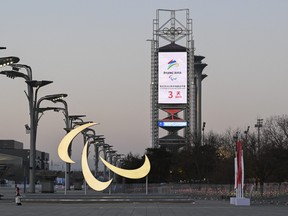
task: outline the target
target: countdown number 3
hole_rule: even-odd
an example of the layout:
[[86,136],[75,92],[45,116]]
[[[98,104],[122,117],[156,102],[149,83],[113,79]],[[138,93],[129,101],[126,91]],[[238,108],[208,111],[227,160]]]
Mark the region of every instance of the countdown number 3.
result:
[[173,92],[171,91],[169,91],[168,96],[168,98],[173,98]]

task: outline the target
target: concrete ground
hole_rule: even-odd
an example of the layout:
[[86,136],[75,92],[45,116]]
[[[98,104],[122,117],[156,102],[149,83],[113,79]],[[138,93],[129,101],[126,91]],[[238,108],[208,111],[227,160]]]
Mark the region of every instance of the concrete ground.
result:
[[17,215],[26,216],[57,216],[81,216],[98,216],[102,215],[109,216],[178,216],[186,215],[197,216],[249,216],[288,216],[288,206],[263,205],[254,205],[246,207],[233,206],[227,201],[208,201],[200,200],[195,202],[195,204],[189,203],[110,203],[73,203],[69,204],[57,203],[24,203],[20,206],[17,206],[14,202],[5,200],[0,200],[0,216],[13,216]]
[[[72,197],[74,201],[62,202],[64,193],[44,194],[39,193],[33,194],[23,194],[23,201],[21,206],[16,206],[14,199],[15,194],[13,189],[4,190],[3,187],[0,191],[4,196],[2,200],[0,200],[0,216],[13,216],[17,215],[26,216],[78,216],[102,216],[177,216],[187,215],[194,216],[278,216],[288,216],[288,205],[254,204],[246,207],[242,206],[236,206],[230,205],[229,201],[225,200],[195,200],[195,202],[188,201],[190,202],[181,201],[182,197],[172,196],[172,197],[177,199],[171,201],[171,196],[161,196],[160,198],[152,195],[150,197],[151,201],[139,201],[139,197],[148,198],[144,195],[130,196],[132,195],[108,195],[115,201],[111,201],[102,194],[88,194],[83,197],[83,191],[76,192],[74,191],[69,191],[69,196],[64,197]],[[124,199],[125,196],[131,198],[131,201],[127,202],[116,201],[114,200]],[[103,202],[98,198],[105,198]],[[39,202],[42,198],[44,201]]]

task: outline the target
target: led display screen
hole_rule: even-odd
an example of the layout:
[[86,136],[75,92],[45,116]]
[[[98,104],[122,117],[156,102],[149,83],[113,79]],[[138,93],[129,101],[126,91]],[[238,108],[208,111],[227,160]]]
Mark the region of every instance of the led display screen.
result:
[[158,104],[183,104],[187,103],[187,52],[159,52],[158,55]]
[[158,124],[158,126],[163,127],[185,127],[187,126],[187,122],[169,122],[159,121]]

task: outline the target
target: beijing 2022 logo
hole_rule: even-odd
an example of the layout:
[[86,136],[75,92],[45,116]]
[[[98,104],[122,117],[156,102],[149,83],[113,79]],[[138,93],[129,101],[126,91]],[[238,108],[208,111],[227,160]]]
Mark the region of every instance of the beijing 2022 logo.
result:
[[[87,159],[88,157],[87,153],[87,149],[89,144],[87,140],[84,146],[82,153],[81,163],[83,176],[88,185],[93,189],[97,191],[101,191],[106,189],[109,186],[113,179],[103,182],[96,179],[91,172]],[[150,162],[147,156],[145,154],[145,159],[144,163],[140,168],[132,170],[123,169],[115,166],[111,164],[106,161],[100,156],[100,158],[104,165],[110,169],[113,172],[123,177],[134,179],[139,179],[147,176],[150,171],[151,165],[150,167]],[[75,163],[70,157],[68,153],[68,149],[71,142],[78,134],[87,128],[99,123],[88,123],[80,126],[70,131],[61,141],[58,147],[58,155],[64,162],[69,163]]]
[[171,59],[168,63],[168,65],[167,70],[168,70],[173,67],[178,67],[179,65],[180,64],[175,61],[177,60]]

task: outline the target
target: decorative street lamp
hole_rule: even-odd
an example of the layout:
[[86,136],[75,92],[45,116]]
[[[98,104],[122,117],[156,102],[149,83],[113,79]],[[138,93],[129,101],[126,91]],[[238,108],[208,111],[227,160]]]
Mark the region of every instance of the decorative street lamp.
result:
[[86,135],[90,140],[90,138],[93,139],[90,143],[90,144],[94,144],[94,152],[95,156],[94,154],[95,159],[94,161],[95,171],[94,176],[97,177],[98,170],[99,166],[99,147],[104,145],[104,142],[105,138],[103,136],[105,135],[96,135],[95,131],[92,129],[88,128],[88,130],[90,130],[94,133],[92,134],[86,134]]
[[203,134],[202,139],[202,145],[206,144],[205,143],[204,131],[205,131],[206,122],[203,122],[202,131]]
[[[37,124],[36,119],[38,122],[38,115],[37,118],[35,117],[37,112],[36,109],[37,95],[38,91],[40,88],[53,82],[54,81],[48,81],[44,80],[42,81],[32,80],[32,70],[30,66],[21,64],[13,64],[13,63],[17,63],[18,62],[16,58],[12,58],[10,59],[12,63],[12,64],[7,63],[5,64],[12,66],[12,70],[1,71],[0,74],[6,75],[8,77],[13,79],[17,77],[19,77],[24,78],[27,84],[28,94],[25,92],[29,102],[30,127],[30,139],[29,172],[29,192],[31,193],[35,193],[35,165],[36,145],[36,140]],[[22,69],[26,69],[27,74],[25,74],[18,71]],[[33,88],[37,88],[36,89],[35,95],[33,89]],[[4,60],[2,60],[3,64]]]
[[258,149],[257,147],[258,157],[260,154],[260,130],[262,126],[263,128],[263,119],[257,118],[257,123],[255,124],[255,128],[257,128],[258,136]]
[[97,176],[99,169],[99,147],[104,147],[105,143],[105,138],[103,136],[105,135],[97,135],[94,139],[96,144],[95,144],[94,148],[95,158],[94,164],[95,162],[95,177]]
[[[102,147],[102,149],[98,151],[98,156],[99,156],[101,151],[103,151],[104,159],[106,162],[107,160],[108,153],[107,153],[113,146],[106,143],[105,143],[104,139],[106,138],[103,138],[103,144],[101,145]],[[107,167],[105,165],[104,167],[104,172],[103,170],[104,174],[104,180],[106,180]]]
[[[114,166],[118,166],[123,160],[124,154],[115,154],[114,157],[114,161],[112,161],[112,162]],[[116,174],[114,171],[113,177],[113,181],[116,181]],[[117,163],[118,162],[120,163]]]
[[[69,95],[65,94],[61,93],[63,94],[58,94],[48,95],[41,97],[37,102],[37,96],[35,96],[35,103],[34,107],[35,119],[35,129],[34,127],[35,135],[35,143],[36,141],[37,129],[39,118],[39,110],[41,102],[45,100],[51,101],[55,102],[54,101],[64,98],[68,96]],[[33,84],[31,81],[30,84]],[[36,94],[38,89],[37,87]]]
[[244,131],[245,136],[245,140],[246,144],[245,142],[246,146],[248,142],[248,134],[250,127],[251,126],[247,126],[247,130]]
[[[86,137],[87,133],[87,130],[85,130],[82,132],[83,138],[83,144],[85,145],[87,141],[87,135]],[[79,126],[89,123],[93,122],[91,121],[85,122],[83,121],[81,122],[74,122],[74,128],[75,126]],[[87,193],[87,183],[85,179],[84,182],[85,196]],[[95,133],[95,132],[93,129],[94,133]],[[89,151],[88,148],[87,151]]]
[[[68,134],[75,126],[77,126],[85,123],[82,118],[87,116],[85,115],[68,115],[68,111],[67,111],[68,123],[66,119],[66,127],[65,129]],[[70,181],[71,165],[70,163],[66,163],[65,170],[65,196],[67,190],[70,190]],[[71,158],[72,152],[72,142],[69,146],[68,150],[68,154]],[[63,104],[63,101],[57,100],[54,102],[62,102]],[[66,109],[68,110],[68,108]],[[73,125],[74,123],[74,126]],[[86,189],[85,190],[86,192]]]
[[[109,160],[110,164],[112,164],[112,160],[114,156],[115,156],[117,151],[112,149],[108,150],[106,153],[110,154],[109,155]],[[111,179],[111,171],[109,168],[108,178]],[[111,186],[112,186],[110,183],[109,190],[109,196],[111,193]]]
[[[70,121],[68,109],[68,105],[66,101],[62,99],[64,98],[62,94],[62,97],[56,97],[58,98],[49,99],[54,103],[62,103],[64,106],[63,112],[65,119],[65,123],[66,127],[65,129],[68,134],[72,127],[72,121]],[[65,195],[68,188],[69,191],[70,189],[70,171],[71,167],[69,163],[66,163],[65,172]],[[69,146],[69,148],[68,153],[70,157],[71,155],[71,146]],[[65,98],[67,96],[66,94]]]

